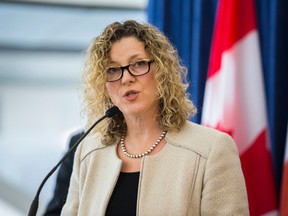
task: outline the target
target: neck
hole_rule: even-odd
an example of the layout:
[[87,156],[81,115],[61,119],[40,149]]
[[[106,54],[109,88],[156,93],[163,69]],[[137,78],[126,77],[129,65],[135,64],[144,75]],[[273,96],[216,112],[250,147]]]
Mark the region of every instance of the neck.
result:
[[125,144],[127,148],[131,150],[131,152],[142,152],[152,145],[159,137],[162,134],[163,130],[160,126],[158,122],[154,119],[149,121],[146,119],[141,120],[139,119],[135,120],[134,118],[134,121],[126,121],[127,127],[125,133]]
[[158,135],[164,130],[160,127],[160,126],[159,122],[155,119],[150,119],[144,118],[146,119],[135,119],[126,121],[127,128],[126,131],[126,137],[134,137],[139,139],[139,137],[145,138],[146,137],[151,137],[153,134]]

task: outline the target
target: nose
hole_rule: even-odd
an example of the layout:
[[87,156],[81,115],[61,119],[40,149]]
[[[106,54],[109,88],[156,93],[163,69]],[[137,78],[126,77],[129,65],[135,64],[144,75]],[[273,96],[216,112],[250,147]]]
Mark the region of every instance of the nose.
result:
[[121,80],[122,84],[125,84],[123,85],[131,83],[135,81],[135,77],[128,71],[128,68],[124,68],[126,69],[123,69],[123,75]]

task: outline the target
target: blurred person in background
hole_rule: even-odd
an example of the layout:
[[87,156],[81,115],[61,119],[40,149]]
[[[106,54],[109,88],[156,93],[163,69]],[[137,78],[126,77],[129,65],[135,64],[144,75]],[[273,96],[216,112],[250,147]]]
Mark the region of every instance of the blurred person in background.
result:
[[[60,166],[59,171],[56,178],[56,182],[53,195],[47,206],[43,215],[46,216],[59,216],[61,213],[62,208],[66,201],[69,185],[71,175],[73,167],[74,155],[75,151],[69,155]],[[72,135],[71,139],[69,141],[69,149],[77,142],[84,133],[85,132],[79,132],[77,133]]]

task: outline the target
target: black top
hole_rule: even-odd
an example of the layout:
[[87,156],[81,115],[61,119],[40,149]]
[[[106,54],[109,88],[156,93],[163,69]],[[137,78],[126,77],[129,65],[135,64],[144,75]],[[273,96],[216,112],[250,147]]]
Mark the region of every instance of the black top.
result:
[[128,173],[121,172],[118,179],[117,183],[115,187],[112,195],[108,204],[106,212],[106,216],[123,216],[121,215],[130,216],[135,216],[136,214],[137,197],[138,191],[138,185],[140,172],[136,172]]

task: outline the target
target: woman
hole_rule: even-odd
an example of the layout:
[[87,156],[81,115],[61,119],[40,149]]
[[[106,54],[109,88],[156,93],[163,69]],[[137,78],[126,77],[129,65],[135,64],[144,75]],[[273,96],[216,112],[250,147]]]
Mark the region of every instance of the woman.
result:
[[89,127],[109,108],[115,105],[120,109],[121,113],[109,119],[97,128],[78,148],[76,153],[67,201],[63,208],[62,215],[178,215],[248,215],[248,209],[246,189],[236,146],[229,135],[193,123],[186,120],[196,112],[195,107],[186,94],[187,85],[184,80],[186,72],[185,67],[181,66],[176,51],[165,36],[153,26],[130,20],[122,23],[115,22],[105,28],[104,32],[93,41],[90,47],[83,77],[85,86],[84,94]]

